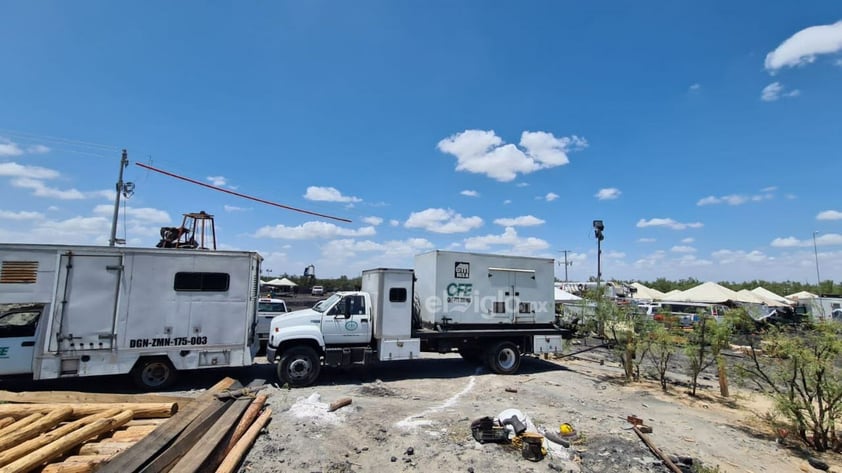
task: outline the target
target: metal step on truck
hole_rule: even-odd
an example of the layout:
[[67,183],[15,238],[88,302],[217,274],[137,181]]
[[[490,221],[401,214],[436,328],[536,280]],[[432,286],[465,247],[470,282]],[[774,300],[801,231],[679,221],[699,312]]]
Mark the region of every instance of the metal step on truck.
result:
[[259,344],[256,336],[258,285],[261,257],[253,252],[46,245],[0,244],[0,378],[12,375],[27,375],[36,380],[104,375],[131,374],[138,385],[149,390],[166,388],[180,371],[218,367],[251,366]]
[[361,291],[337,292],[317,307],[293,312],[273,318],[270,329],[267,359],[277,364],[278,379],[292,387],[308,386],[316,382],[323,366],[344,367],[396,360],[411,360],[419,358],[422,352],[449,353],[458,352],[466,361],[483,363],[496,374],[511,374],[518,371],[522,355],[556,353],[562,351],[562,341],[573,334],[558,325],[554,308],[554,259],[506,256],[444,251],[435,251],[415,256],[415,269],[374,269],[363,271]]

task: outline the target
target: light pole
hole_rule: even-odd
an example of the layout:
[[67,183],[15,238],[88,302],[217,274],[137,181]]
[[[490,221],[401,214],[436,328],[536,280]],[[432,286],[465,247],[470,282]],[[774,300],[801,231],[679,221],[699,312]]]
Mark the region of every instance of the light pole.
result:
[[594,233],[597,240],[598,251],[597,252],[597,292],[599,297],[600,292],[601,272],[601,242],[604,238],[603,232],[604,228],[604,224],[602,220],[594,220],[593,225]]
[[569,250],[561,250],[561,251],[564,255],[564,261],[563,263],[559,262],[559,264],[563,264],[564,266],[565,276],[564,281],[568,283],[568,267],[572,265],[573,263],[572,261],[568,261],[568,253],[572,252]]
[[821,292],[821,282],[819,268],[819,263],[817,250],[816,235],[820,232],[814,231],[812,235],[813,239],[814,247],[815,262],[816,266],[817,280],[817,288],[818,292]]

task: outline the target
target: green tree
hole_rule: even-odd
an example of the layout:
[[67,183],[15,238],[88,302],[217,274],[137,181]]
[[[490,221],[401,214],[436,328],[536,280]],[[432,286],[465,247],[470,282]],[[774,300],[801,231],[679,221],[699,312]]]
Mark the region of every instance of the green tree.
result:
[[608,299],[602,298],[597,300],[596,316],[597,332],[611,342],[614,348],[614,352],[623,367],[626,382],[637,381],[640,377],[640,366],[650,346],[648,342],[648,333],[654,323],[650,318],[638,312],[633,305],[619,305]]
[[749,363],[738,368],[761,388],[767,388],[775,402],[775,410],[791,423],[801,441],[817,451],[825,451],[842,447],[836,433],[836,425],[842,415],[842,340],[842,325],[833,321],[818,322],[812,329],[798,331],[791,328],[770,327],[763,337],[761,350],[761,337],[756,334],[749,337]]
[[667,391],[667,383],[666,374],[669,364],[673,357],[676,351],[676,346],[675,342],[678,335],[666,325],[662,324],[656,324],[649,333],[649,347],[647,351],[648,358],[656,370],[661,387],[663,391]]
[[[688,369],[691,379],[691,395],[696,397],[699,376],[701,372],[710,367],[714,363],[718,363],[721,384],[724,380],[725,375],[724,362],[721,357],[721,351],[729,342],[734,329],[733,320],[734,314],[727,315],[718,321],[713,317],[700,311],[698,323],[694,324],[692,332],[688,335],[685,353],[689,359]],[[720,383],[721,395],[727,396],[727,388],[723,389]]]

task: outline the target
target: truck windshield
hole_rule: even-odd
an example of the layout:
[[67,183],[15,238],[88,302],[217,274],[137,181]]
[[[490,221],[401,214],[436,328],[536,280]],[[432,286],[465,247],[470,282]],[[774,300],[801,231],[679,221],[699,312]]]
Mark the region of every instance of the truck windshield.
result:
[[334,294],[327,298],[326,300],[322,301],[314,306],[312,310],[322,313],[328,308],[332,307],[336,302],[342,298],[342,296],[338,294]]

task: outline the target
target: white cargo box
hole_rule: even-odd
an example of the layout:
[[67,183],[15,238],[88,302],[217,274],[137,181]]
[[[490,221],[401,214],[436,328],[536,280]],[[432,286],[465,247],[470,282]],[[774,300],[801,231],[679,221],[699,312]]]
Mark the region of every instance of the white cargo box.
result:
[[420,357],[420,339],[410,339],[379,340],[378,345],[379,361],[403,360],[408,360]]
[[534,336],[533,345],[533,353],[537,354],[562,353],[562,337],[559,335],[540,335]]
[[419,303],[422,323],[429,328],[442,328],[459,326],[466,329],[486,327],[490,324],[518,327],[531,327],[537,324],[548,324],[554,322],[554,259],[442,251],[434,251],[415,256],[416,294]]

